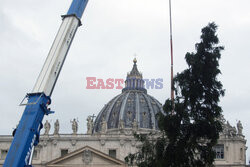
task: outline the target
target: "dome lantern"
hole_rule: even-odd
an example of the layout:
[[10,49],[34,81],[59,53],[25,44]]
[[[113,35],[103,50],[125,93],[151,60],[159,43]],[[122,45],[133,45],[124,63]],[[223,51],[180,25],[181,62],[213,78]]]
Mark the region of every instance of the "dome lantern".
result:
[[142,91],[146,93],[147,92],[145,88],[144,87],[144,81],[142,75],[143,74],[139,72],[137,68],[137,63],[136,65],[137,61],[135,57],[133,61],[134,63],[132,70],[127,74],[127,76],[125,82],[125,88],[121,91],[123,92],[129,90],[135,90]]

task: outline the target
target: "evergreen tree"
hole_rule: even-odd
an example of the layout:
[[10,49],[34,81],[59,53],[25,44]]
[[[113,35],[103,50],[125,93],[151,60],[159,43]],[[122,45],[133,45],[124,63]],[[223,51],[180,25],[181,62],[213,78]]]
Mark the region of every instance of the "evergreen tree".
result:
[[219,65],[219,60],[221,56],[220,52],[224,49],[222,46],[218,46],[219,40],[216,34],[217,27],[215,23],[210,23],[202,29],[201,41],[195,45],[196,49],[196,53],[187,53],[185,57],[188,67],[187,69],[175,76],[174,81],[176,97],[173,104],[170,99],[166,100],[164,107],[164,113],[158,115],[159,120],[158,124],[161,131],[161,136],[153,140],[153,136],[137,135],[137,138],[142,142],[142,146],[138,153],[129,155],[125,160],[129,163],[136,162],[137,165],[141,167],[204,167],[213,166],[215,155],[213,148],[216,144],[219,137],[219,134],[222,130],[222,125],[220,121],[222,110],[218,104],[220,96],[224,96],[224,91],[221,82],[216,78],[220,74]]

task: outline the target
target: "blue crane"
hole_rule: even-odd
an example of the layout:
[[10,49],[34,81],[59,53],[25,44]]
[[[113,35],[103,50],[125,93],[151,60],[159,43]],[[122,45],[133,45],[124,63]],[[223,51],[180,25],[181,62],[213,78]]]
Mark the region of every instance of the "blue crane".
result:
[[73,39],[78,28],[81,24],[81,18],[89,0],[73,0],[67,14],[62,16],[62,23],[55,38],[42,69],[36,82],[32,92],[27,94],[26,97],[28,101],[20,121],[17,128],[11,145],[4,163],[3,167],[20,167],[31,166],[32,154],[34,148],[39,142],[40,131],[43,127],[42,122],[44,115],[47,115],[53,113],[48,107],[51,103],[51,99],[50,98],[61,70]]

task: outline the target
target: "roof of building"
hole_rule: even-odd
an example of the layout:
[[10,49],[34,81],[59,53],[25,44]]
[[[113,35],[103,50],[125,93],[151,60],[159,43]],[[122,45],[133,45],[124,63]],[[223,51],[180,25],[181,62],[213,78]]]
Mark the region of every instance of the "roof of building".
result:
[[132,61],[134,62],[132,70],[127,75],[125,83],[125,87],[122,91],[122,93],[116,96],[105,105],[98,115],[96,119],[94,124],[93,133],[100,132],[105,132],[111,130],[118,129],[147,129],[158,130],[158,126],[156,116],[157,112],[162,112],[162,106],[159,101],[158,101],[153,97],[147,94],[147,90],[144,87],[144,81],[142,75],[137,68],[137,60],[135,59]]

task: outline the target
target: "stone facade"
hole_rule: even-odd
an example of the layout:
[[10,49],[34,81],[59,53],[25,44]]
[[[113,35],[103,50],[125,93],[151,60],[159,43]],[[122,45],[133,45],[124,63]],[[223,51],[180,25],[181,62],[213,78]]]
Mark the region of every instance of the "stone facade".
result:
[[[90,166],[94,167],[103,166],[125,166],[124,158],[130,153],[135,153],[139,144],[134,138],[132,133],[132,129],[124,128],[125,129],[108,130],[105,134],[101,133],[87,134],[46,134],[42,135],[39,143],[35,150],[33,158],[33,165],[37,167],[45,167],[61,165],[70,166]],[[219,139],[218,144],[215,148],[217,159],[216,157],[215,163],[217,167],[228,167],[232,166],[237,167],[246,167],[246,141],[243,135],[239,133],[239,129],[235,135],[230,135],[230,131],[231,125],[229,126],[224,126],[224,130]],[[4,164],[5,152],[9,149],[12,140],[12,136],[2,135],[0,138],[0,166]],[[153,130],[142,129],[138,129],[138,133],[146,133]],[[154,131],[156,136],[159,131]]]
[[[136,142],[132,135],[119,134],[115,135],[107,135],[109,134],[104,135],[100,134],[101,135],[77,134],[60,134],[55,136],[53,135],[45,135],[41,136],[39,145],[35,147],[35,152],[33,158],[33,165],[37,167],[42,167],[49,166],[50,162],[85,147],[88,147],[92,149],[97,150],[105,156],[101,157],[99,154],[99,159],[91,160],[91,162],[87,162],[86,160],[82,159],[82,161],[76,160],[74,161],[79,161],[78,164],[85,165],[95,165],[100,161],[104,162],[98,165],[112,165],[104,161],[107,161],[107,157],[114,159],[114,161],[121,161],[120,166],[125,165],[124,161],[124,157],[130,153],[136,151]],[[11,144],[12,136],[0,136],[0,146],[1,154],[4,150],[8,150]],[[4,162],[4,155],[0,155],[1,159],[0,160],[0,166],[2,166]],[[71,157],[72,165],[75,163]],[[66,164],[69,165],[69,162]]]

